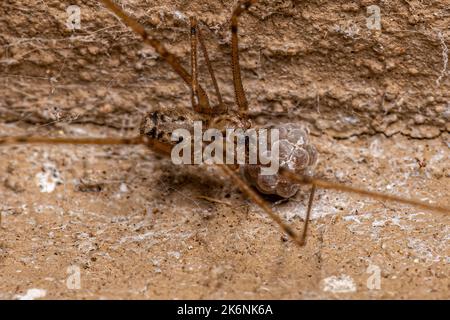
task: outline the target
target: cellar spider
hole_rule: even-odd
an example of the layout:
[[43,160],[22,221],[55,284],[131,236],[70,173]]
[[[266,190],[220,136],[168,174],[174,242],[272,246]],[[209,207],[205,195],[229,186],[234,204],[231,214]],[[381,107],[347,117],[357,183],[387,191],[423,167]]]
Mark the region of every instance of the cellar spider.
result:
[[[169,52],[161,42],[151,37],[140,23],[126,14],[120,7],[110,0],[100,0],[103,4],[124,22],[131,29],[142,37],[142,41],[153,48],[190,88],[192,109],[180,110],[165,108],[156,110],[145,116],[142,122],[140,135],[133,138],[81,138],[25,136],[0,138],[0,145],[33,143],[56,144],[124,145],[142,145],[159,154],[170,156],[173,148],[179,141],[172,141],[171,137],[174,130],[181,127],[190,126],[194,120],[201,120],[209,128],[218,128],[223,131],[228,128],[233,127],[246,129],[252,126],[248,116],[248,103],[242,82],[239,60],[238,31],[238,18],[258,0],[240,0],[233,11],[231,19],[231,57],[233,81],[237,110],[228,107],[224,104],[220,91],[196,17],[190,17],[190,37],[191,51],[190,58],[191,74],[183,67],[176,56]],[[262,165],[236,165],[214,164],[237,185],[246,196],[254,202],[296,243],[302,247],[305,243],[308,226],[315,193],[317,188],[338,190],[357,194],[385,201],[394,201],[448,214],[450,209],[433,205],[415,200],[365,190],[328,181],[314,177],[310,171],[317,159],[315,148],[309,144],[307,131],[292,124],[285,124],[281,127],[287,145],[290,163],[286,160],[276,175],[265,177],[260,175]],[[292,197],[298,190],[300,184],[311,186],[302,233],[298,234],[274,212],[260,193],[273,194],[286,198]],[[198,82],[198,46],[201,50],[214,88],[218,104],[212,107],[207,93]],[[241,169],[244,179],[237,173],[237,169]]]

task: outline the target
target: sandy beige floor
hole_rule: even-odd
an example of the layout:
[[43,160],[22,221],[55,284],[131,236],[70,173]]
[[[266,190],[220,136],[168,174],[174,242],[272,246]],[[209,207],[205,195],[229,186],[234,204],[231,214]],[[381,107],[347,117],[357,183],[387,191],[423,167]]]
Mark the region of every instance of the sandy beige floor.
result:
[[[333,192],[320,191],[316,202],[307,247],[299,248],[289,241],[283,241],[280,231],[256,206],[246,201],[230,182],[221,178],[213,168],[175,167],[169,160],[159,159],[140,147],[65,147],[20,146],[0,149],[2,178],[1,195],[2,228],[1,253],[1,298],[12,298],[34,288],[46,290],[46,298],[367,298],[448,298],[449,221],[447,216],[389,203],[384,203]],[[401,136],[390,137],[375,136],[338,141],[325,137],[313,138],[322,151],[318,172],[329,179],[444,205],[449,204],[448,178],[448,151],[443,138],[423,141],[411,140]],[[305,208],[305,198],[302,194],[286,203],[272,205],[298,230],[301,226],[301,217]],[[66,284],[74,282],[72,265],[81,271],[81,289],[69,290]],[[381,273],[381,290],[369,290],[367,283],[374,283],[378,267]],[[197,197],[207,196],[222,202],[216,204]],[[422,169],[415,158],[424,159],[427,165]],[[70,127],[73,133],[89,128]],[[8,126],[7,131],[13,133],[18,131]]]

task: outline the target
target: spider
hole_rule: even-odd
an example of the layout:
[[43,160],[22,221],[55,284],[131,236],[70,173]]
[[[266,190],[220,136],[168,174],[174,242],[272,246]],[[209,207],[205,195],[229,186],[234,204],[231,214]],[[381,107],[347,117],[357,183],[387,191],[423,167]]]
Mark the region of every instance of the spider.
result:
[[[172,149],[181,141],[173,141],[171,137],[174,130],[181,128],[187,128],[191,130],[193,121],[200,120],[209,128],[216,128],[222,131],[232,127],[246,129],[253,127],[248,116],[249,106],[243,86],[239,61],[238,28],[238,18],[258,0],[240,0],[233,11],[231,19],[231,58],[233,81],[237,111],[224,104],[202,35],[196,17],[190,17],[190,35],[191,53],[190,58],[191,74],[184,68],[176,56],[169,52],[161,42],[151,37],[140,23],[126,14],[120,7],[110,0],[100,0],[104,5],[122,20],[125,24],[142,37],[142,41],[153,48],[190,88],[192,109],[181,110],[167,107],[155,109],[141,120],[140,135],[133,138],[74,138],[56,137],[52,138],[31,136],[11,137],[0,138],[0,144],[21,144],[28,143],[118,145],[143,145],[160,154],[170,156]],[[261,174],[262,165],[236,165],[214,164],[241,189],[244,194],[266,212],[294,242],[301,246],[305,245],[308,225],[315,194],[317,188],[332,189],[359,194],[381,200],[395,201],[449,214],[450,208],[436,206],[422,202],[360,189],[316,178],[312,174],[312,170],[317,160],[317,150],[309,143],[307,130],[295,124],[284,124],[276,128],[280,130],[280,141],[283,143],[280,156],[281,166],[277,174],[266,176]],[[273,211],[261,194],[269,194],[289,198],[296,194],[302,183],[311,186],[303,229],[300,236]],[[200,47],[217,96],[218,105],[212,107],[207,93],[198,82],[198,47]],[[238,168],[242,172],[243,178],[237,173]]]

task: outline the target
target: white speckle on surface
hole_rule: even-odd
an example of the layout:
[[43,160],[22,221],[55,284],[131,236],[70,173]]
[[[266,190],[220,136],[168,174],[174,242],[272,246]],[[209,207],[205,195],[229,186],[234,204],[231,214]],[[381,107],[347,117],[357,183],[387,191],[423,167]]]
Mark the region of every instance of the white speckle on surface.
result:
[[350,276],[342,274],[344,275],[337,276],[333,276],[323,279],[323,291],[337,293],[343,293],[356,292],[356,286],[353,279]]
[[350,21],[344,25],[335,25],[332,27],[332,31],[342,34],[346,37],[354,39],[359,38],[360,30],[360,29],[357,25],[357,24],[352,21]]
[[91,238],[93,239],[85,240],[81,241],[78,245],[78,250],[86,254],[90,252],[94,251],[99,247],[94,243],[95,239],[96,238]]
[[23,295],[17,295],[16,294],[15,299],[22,300],[32,300],[42,298],[46,296],[47,291],[43,289],[31,288],[33,289],[28,289],[27,292]]
[[62,208],[58,208],[54,206],[46,204],[37,204],[39,205],[34,205],[34,207],[33,208],[35,213],[39,213],[40,214],[46,212],[50,212],[55,213],[61,215],[63,215],[64,212]]
[[61,179],[60,174],[55,165],[51,163],[45,163],[43,166],[43,171],[36,174],[36,178],[38,187],[39,187],[41,192],[46,193],[50,193],[54,191],[57,185],[62,184],[63,180]]
[[359,218],[355,215],[350,215],[348,216],[344,216],[343,219],[345,221],[350,221],[355,222],[359,224],[361,224],[361,222]]
[[173,257],[177,259],[179,259],[181,257],[181,253],[180,252],[176,252],[172,251],[167,253],[168,255]]
[[382,147],[379,139],[374,139],[370,144],[368,150],[369,148],[369,154],[374,157],[378,158],[382,156],[384,153],[384,151]]
[[335,173],[335,175],[336,179],[341,180],[344,178],[345,178],[346,174],[342,171],[338,170]]
[[128,192],[128,188],[126,184],[125,183],[121,183],[119,188],[120,190],[120,192],[124,193]]
[[441,151],[437,152],[433,155],[429,161],[429,164],[433,164],[441,162],[446,156],[442,149]]
[[444,258],[440,256],[440,252],[435,250],[435,248],[434,248],[426,242],[422,240],[413,238],[409,238],[407,239],[408,243],[407,246],[414,251],[414,254],[419,258],[424,260],[428,262],[439,262],[440,260]]
[[174,10],[174,15],[177,19],[185,21],[186,20],[187,20],[186,14],[185,16],[182,12],[181,12],[177,10],[175,12]]
[[[315,201],[311,213],[311,220],[321,219],[322,218],[329,215],[335,215],[342,211],[336,208],[346,208],[350,198],[346,195],[341,195],[337,199],[332,192],[326,192],[319,190],[317,193],[317,199],[322,199],[325,201],[319,200]],[[288,221],[293,221],[293,219],[299,218],[304,219],[306,214],[307,204],[306,196],[303,198],[299,195],[286,202],[277,205],[276,209],[282,217]],[[352,209],[361,211],[365,203],[361,202],[354,205]],[[307,194],[309,190],[305,189],[301,189],[299,193]],[[331,202],[330,199],[334,199]],[[357,215],[360,217],[363,215]]]
[[355,117],[347,117],[349,116],[345,117],[342,118],[345,123],[354,124],[358,123],[359,121],[359,119]]
[[381,227],[385,226],[386,220],[376,220],[372,222],[372,227]]
[[146,232],[146,233],[133,236],[127,236],[120,239],[119,243],[121,244],[129,242],[138,242],[146,240],[154,237],[155,236],[155,232],[153,231],[148,231],[150,232]]

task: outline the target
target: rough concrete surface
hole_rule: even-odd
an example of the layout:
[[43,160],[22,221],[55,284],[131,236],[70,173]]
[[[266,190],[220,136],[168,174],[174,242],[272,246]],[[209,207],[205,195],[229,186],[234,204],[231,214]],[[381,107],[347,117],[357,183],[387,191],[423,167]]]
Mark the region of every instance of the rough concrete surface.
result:
[[[286,238],[275,224],[214,168],[205,166],[177,166],[139,146],[0,146],[0,298],[68,298],[87,299],[174,298],[375,299],[450,298],[449,277],[449,216],[395,203],[382,202],[338,192],[318,190],[307,245],[301,249]],[[260,1],[240,21],[240,43],[243,80],[255,124],[298,122],[308,125],[320,154],[316,175],[334,181],[445,206],[450,204],[450,137],[450,85],[448,59],[450,12],[447,0],[429,1],[282,1]],[[150,48],[101,5],[94,1],[42,1],[2,0],[0,6],[0,136],[31,135],[85,137],[132,136],[138,133],[138,124],[143,115],[157,106],[190,107],[190,90]],[[198,16],[225,101],[231,107],[235,106],[231,72],[229,19],[236,0],[119,1],[124,10],[144,24],[152,35],[160,40],[189,67],[188,16]],[[307,188],[289,201],[271,203],[272,207],[297,230],[301,230],[307,197]],[[381,10],[381,31],[367,28],[368,6],[377,5]],[[81,30],[69,30],[67,6],[78,5],[81,10]],[[201,79],[215,102],[204,62],[200,59]]]

